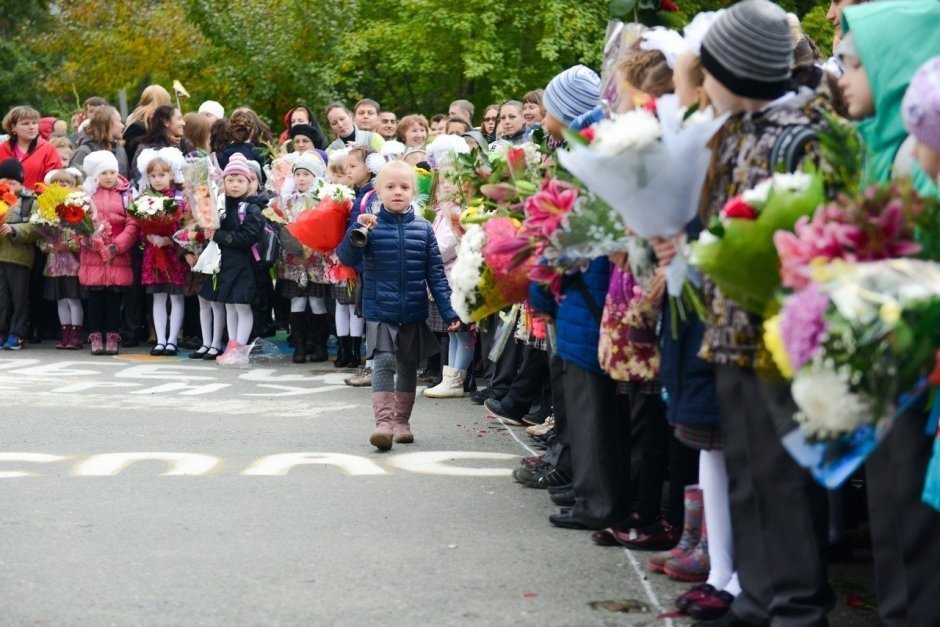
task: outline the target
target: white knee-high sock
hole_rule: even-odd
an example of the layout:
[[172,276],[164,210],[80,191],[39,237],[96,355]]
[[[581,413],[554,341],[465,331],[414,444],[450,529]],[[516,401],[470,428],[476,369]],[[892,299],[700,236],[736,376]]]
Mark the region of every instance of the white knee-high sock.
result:
[[178,336],[182,328],[184,317],[184,296],[181,294],[174,294],[169,296],[170,304],[170,325],[169,334],[167,340],[168,344],[178,345]]
[[337,304],[334,315],[336,327],[336,333],[337,337],[350,336],[350,315],[348,310],[345,306]]
[[225,303],[226,326],[230,343],[231,342],[237,341],[238,321],[238,315],[235,304]]
[[253,325],[253,313],[250,304],[235,304],[237,319],[237,327],[236,336],[238,343],[244,345],[248,343]]
[[301,313],[305,311],[307,305],[307,301],[306,297],[292,297],[290,300],[290,313]]
[[83,324],[83,310],[82,301],[79,299],[65,299],[69,306],[70,311],[71,325],[80,326]]
[[732,526],[728,493],[728,479],[723,452],[719,450],[701,451],[700,456],[699,483],[703,493],[704,513],[708,539],[708,551],[710,566],[708,582],[718,590],[723,590],[729,583],[734,573]]
[[71,310],[68,303],[68,299],[57,299],[57,309],[60,325],[64,326],[72,324],[71,319]]
[[365,328],[365,319],[355,314],[355,304],[343,306],[337,306],[348,309],[350,322],[350,335],[354,337],[360,337],[364,334]]
[[202,338],[202,344],[207,348],[211,346],[213,338],[212,336],[213,322],[212,310],[210,302],[198,295],[200,323]]
[[167,341],[167,304],[168,294],[160,292],[153,294],[153,318],[156,340],[157,345],[166,345]]
[[322,315],[327,313],[327,308],[325,303],[325,299],[321,297],[309,297],[310,306],[313,314],[318,315]]
[[225,326],[227,314],[225,304],[218,302],[210,301],[212,332],[210,347],[218,350],[222,349],[223,330]]

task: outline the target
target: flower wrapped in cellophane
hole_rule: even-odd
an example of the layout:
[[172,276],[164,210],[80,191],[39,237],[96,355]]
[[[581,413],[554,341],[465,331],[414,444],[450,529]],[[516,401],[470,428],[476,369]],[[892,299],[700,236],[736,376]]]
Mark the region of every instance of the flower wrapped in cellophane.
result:
[[[782,375],[792,380],[792,395],[796,405],[795,427],[784,439],[784,445],[824,486],[835,488],[848,478],[880,442],[895,418],[925,403],[931,387],[940,384],[940,366],[937,361],[940,344],[940,263],[913,259],[892,259],[863,263],[835,262],[810,266],[805,287],[785,299],[782,310],[764,323],[764,341]],[[939,409],[934,398],[934,413]]]
[[503,244],[517,237],[520,226],[517,220],[503,216],[491,218],[482,224],[469,224],[459,243],[457,257],[450,275],[452,290],[451,304],[462,321],[466,323],[475,323],[507,307],[528,300],[529,271],[533,258],[519,263],[511,252],[506,252]]
[[345,234],[355,193],[348,186],[325,183],[316,188],[313,197],[318,201],[314,207],[302,211],[289,222],[284,229],[299,242],[315,251],[326,254],[332,253],[342,240]]
[[691,263],[714,282],[725,295],[747,311],[759,315],[764,315],[775,291],[780,285],[780,260],[774,245],[775,232],[792,231],[799,218],[811,215],[825,199],[822,177],[817,174],[776,174],[753,189],[728,201],[718,216],[691,246]]
[[579,134],[569,133],[569,150],[560,149],[557,154],[560,165],[580,180],[587,188],[609,204],[623,219],[628,228],[645,239],[656,237],[670,238],[680,233],[695,216],[699,205],[698,201],[711,158],[708,142],[724,121],[723,117],[714,118],[709,111],[686,114],[679,111],[674,97],[664,97],[657,101],[658,116],[644,109],[633,110],[603,121]]
[[219,186],[222,173],[213,155],[209,157],[201,157],[189,160],[182,168],[184,187],[189,207],[198,226],[202,229],[218,229],[220,225],[220,207],[224,207],[224,197],[221,193]]

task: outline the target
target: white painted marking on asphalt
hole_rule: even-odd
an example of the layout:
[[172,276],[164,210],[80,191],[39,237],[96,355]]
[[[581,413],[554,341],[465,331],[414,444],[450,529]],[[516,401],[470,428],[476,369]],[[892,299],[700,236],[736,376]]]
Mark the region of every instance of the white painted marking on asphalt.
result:
[[338,466],[347,476],[384,475],[389,474],[375,463],[368,459],[352,455],[333,453],[301,452],[303,453],[288,453],[266,456],[255,461],[245,470],[239,474],[247,476],[286,476],[294,466],[316,464]]
[[[25,367],[20,367],[8,371],[11,374],[27,375],[41,377],[52,377],[57,378],[71,376],[99,376],[103,373],[97,370],[87,369],[88,362],[78,361],[62,361]],[[109,366],[124,367],[124,364],[114,361],[103,361],[101,362],[96,362],[94,366]],[[79,368],[76,366],[86,366],[86,368]]]
[[228,388],[231,384],[224,383],[220,384],[212,384],[192,385],[180,382],[172,382],[161,385],[131,392],[132,394],[147,395],[163,394],[175,392],[182,396],[193,396],[209,394]]
[[[8,452],[10,453],[0,453],[0,461],[8,461],[38,463],[50,463],[64,460],[68,458],[66,457],[48,454],[33,453]],[[1,471],[0,478],[12,478],[32,476],[40,476],[36,473],[19,471]]]
[[239,396],[252,397],[286,397],[308,395],[322,393],[346,388],[346,385],[338,385],[326,386],[315,388],[304,388],[292,386],[288,386],[264,384],[258,384],[258,388],[281,390],[281,393],[244,393]]
[[213,376],[197,375],[196,372],[218,372],[217,367],[203,366],[188,366],[172,364],[147,364],[132,366],[115,374],[115,378],[148,379],[156,379],[177,381],[182,380],[214,380],[218,377]]
[[220,462],[219,458],[207,455],[192,453],[155,452],[131,452],[94,455],[75,467],[73,474],[77,476],[113,476],[119,473],[134,462],[154,460],[166,462],[169,466],[169,470],[159,476],[192,476],[205,474],[214,468]]
[[255,368],[238,376],[240,380],[255,382],[267,382],[271,383],[280,382],[314,382],[319,378],[312,375],[294,374],[278,375],[276,369]]
[[[628,559],[649,600],[653,605],[657,615],[666,613],[658,597],[650,584],[648,579],[644,574],[638,562],[629,549],[623,548],[624,552]],[[674,627],[674,621],[670,618],[665,618],[664,623],[666,627]]]
[[100,388],[115,388],[120,387],[124,388],[131,387],[137,387],[142,384],[127,382],[94,381],[96,382],[84,382],[76,383],[51,390],[52,393],[63,394],[72,394]]
[[531,448],[523,442],[505,422],[499,417],[492,415],[488,416],[496,420],[507,430],[514,440],[532,456],[537,456],[540,454]]
[[501,477],[511,475],[511,469],[503,468],[470,468],[450,465],[444,462],[459,460],[516,460],[519,456],[500,453],[453,451],[434,451],[393,455],[387,459],[387,463],[401,469],[420,474],[429,474],[450,476]]
[[0,370],[17,369],[38,364],[41,362],[37,359],[11,359],[0,359]]

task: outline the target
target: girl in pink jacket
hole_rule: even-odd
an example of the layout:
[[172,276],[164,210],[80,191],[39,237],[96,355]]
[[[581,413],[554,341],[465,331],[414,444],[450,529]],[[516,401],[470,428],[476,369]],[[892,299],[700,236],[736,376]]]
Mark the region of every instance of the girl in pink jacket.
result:
[[80,253],[79,281],[89,292],[88,306],[89,340],[92,355],[115,355],[119,353],[120,337],[119,332],[123,299],[123,289],[133,284],[130,250],[138,240],[139,226],[127,213],[127,207],[132,197],[129,182],[118,173],[118,162],[111,151],[96,151],[88,155],[83,164],[86,174],[85,191],[91,198],[96,211],[95,223],[97,228],[96,234],[86,239]]

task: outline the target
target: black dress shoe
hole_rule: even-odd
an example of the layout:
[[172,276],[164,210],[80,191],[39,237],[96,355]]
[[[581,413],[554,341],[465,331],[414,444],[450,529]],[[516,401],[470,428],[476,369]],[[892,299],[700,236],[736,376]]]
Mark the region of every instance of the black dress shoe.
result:
[[729,612],[716,620],[701,621],[693,623],[692,627],[758,627],[753,624],[743,621],[731,612]]
[[573,489],[565,491],[550,493],[550,497],[553,503],[559,506],[573,506],[575,503],[575,495]]
[[573,517],[570,509],[563,509],[561,513],[549,515],[549,522],[557,527],[568,529],[581,530],[588,530],[592,528]]
[[573,491],[573,484],[570,482],[564,484],[548,488],[549,495],[552,495],[569,491]]
[[470,396],[471,401],[475,404],[482,406],[487,399],[502,397],[504,395],[491,388],[487,388],[473,393]]

